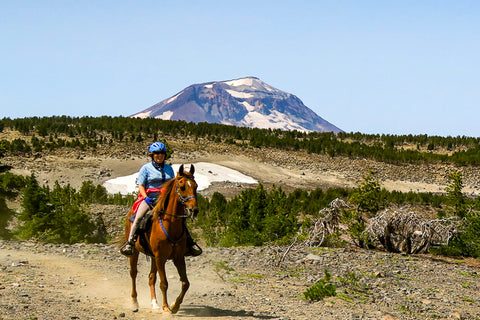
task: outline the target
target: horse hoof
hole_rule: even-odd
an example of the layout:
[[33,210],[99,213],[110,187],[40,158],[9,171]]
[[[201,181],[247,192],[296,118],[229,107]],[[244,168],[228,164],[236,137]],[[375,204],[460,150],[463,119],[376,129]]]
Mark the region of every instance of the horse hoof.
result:
[[179,305],[175,305],[175,303],[173,303],[170,308],[170,310],[172,314],[176,314],[179,310],[180,305],[179,307]]
[[151,303],[152,305],[152,309],[159,309],[161,308],[158,304],[156,299],[153,299]]
[[135,299],[132,304],[132,312],[138,312],[139,310],[139,305],[137,301],[135,300],[137,299]]
[[170,309],[168,307],[164,307],[163,310],[164,313],[172,313]]

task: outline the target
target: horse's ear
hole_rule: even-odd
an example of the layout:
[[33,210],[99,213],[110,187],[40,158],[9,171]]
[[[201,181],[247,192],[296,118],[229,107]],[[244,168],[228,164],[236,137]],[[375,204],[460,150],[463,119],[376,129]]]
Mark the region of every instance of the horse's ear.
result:
[[193,175],[194,175],[195,169],[194,165],[192,164],[191,163],[190,170],[190,174]]
[[179,175],[179,176],[183,176],[184,174],[184,166],[182,163],[181,166],[179,168],[179,173],[178,171]]

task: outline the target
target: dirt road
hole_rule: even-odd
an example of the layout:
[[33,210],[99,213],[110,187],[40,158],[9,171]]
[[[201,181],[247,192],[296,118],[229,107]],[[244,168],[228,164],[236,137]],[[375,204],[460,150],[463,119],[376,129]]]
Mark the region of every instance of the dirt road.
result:
[[[55,245],[30,242],[0,242],[0,320],[63,319],[202,319],[449,319],[480,319],[480,289],[478,260],[449,260],[427,255],[403,255],[380,252],[343,249],[324,249],[292,251],[281,265],[274,266],[275,255],[271,248],[207,248],[201,256],[187,259],[187,265],[191,287],[178,314],[172,315],[151,309],[147,277],[149,263],[144,258],[140,260],[139,289],[140,310],[134,314],[130,307],[130,283],[126,258],[122,257],[113,245]],[[303,292],[323,277],[325,268],[332,274],[333,283],[337,286],[337,296],[311,303],[302,297]],[[180,284],[172,263],[167,264],[170,303],[179,292]]]
[[[120,256],[115,252],[100,252],[100,250],[112,250],[116,248],[100,246],[98,250],[90,248],[86,249],[79,247],[58,249],[54,252],[48,249],[40,253],[35,253],[28,249],[38,250],[38,245],[36,247],[0,249],[0,261],[3,270],[0,283],[1,306],[0,319],[114,319],[118,318],[131,319],[150,319],[169,318],[174,317],[159,310],[152,310],[150,306],[150,294],[148,284],[149,263],[144,256],[139,263],[138,289],[140,310],[134,314],[131,310],[130,281],[126,258]],[[188,298],[175,318],[181,318],[216,319],[220,316],[228,318],[230,312],[233,318],[240,314],[236,311],[224,310],[214,305],[214,300],[211,306],[192,304],[192,297],[199,298],[220,290],[227,290],[228,286],[216,273],[208,263],[201,263],[194,272],[190,271],[189,275],[192,285],[188,293]],[[174,265],[169,261],[167,269],[170,286],[169,291],[169,303],[178,295],[180,286]],[[158,298],[161,302],[162,296],[157,283]]]

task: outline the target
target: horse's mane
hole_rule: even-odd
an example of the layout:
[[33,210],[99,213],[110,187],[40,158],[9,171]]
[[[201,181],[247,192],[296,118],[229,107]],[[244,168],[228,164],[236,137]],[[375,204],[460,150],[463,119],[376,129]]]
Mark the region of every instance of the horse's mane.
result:
[[169,198],[175,184],[176,178],[175,178],[166,182],[162,187],[164,190],[160,196],[157,203],[152,211],[153,211],[153,217],[154,219],[158,219],[161,213],[162,215],[165,210],[165,208],[168,203]]

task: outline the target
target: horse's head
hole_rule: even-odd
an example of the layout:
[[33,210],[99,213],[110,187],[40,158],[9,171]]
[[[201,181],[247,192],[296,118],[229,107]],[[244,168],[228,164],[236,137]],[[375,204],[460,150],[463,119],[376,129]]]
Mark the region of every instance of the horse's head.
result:
[[176,179],[176,187],[178,195],[181,201],[185,207],[185,213],[192,219],[197,216],[199,211],[196,198],[198,185],[196,183],[193,175],[195,170],[193,163],[190,167],[190,171],[185,171],[182,163],[179,169]]

